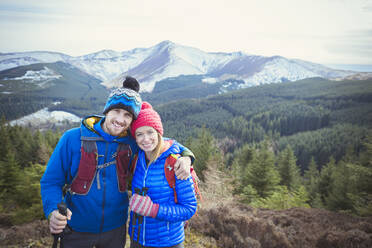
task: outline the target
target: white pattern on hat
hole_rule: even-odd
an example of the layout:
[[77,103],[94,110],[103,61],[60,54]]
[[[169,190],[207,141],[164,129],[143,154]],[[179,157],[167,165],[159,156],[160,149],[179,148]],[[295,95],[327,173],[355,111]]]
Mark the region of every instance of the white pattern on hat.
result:
[[127,88],[117,88],[110,93],[109,98],[113,97],[114,95],[119,96],[123,95],[121,94],[125,94],[129,97],[134,99],[136,103],[136,104],[140,105],[142,102],[141,98],[140,97],[139,93],[131,89]]

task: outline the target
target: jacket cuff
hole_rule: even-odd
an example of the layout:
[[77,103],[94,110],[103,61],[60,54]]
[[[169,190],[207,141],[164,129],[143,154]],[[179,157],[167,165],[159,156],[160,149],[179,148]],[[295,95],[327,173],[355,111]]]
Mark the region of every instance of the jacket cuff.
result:
[[182,157],[188,157],[186,156],[190,157],[191,161],[191,166],[194,162],[195,158],[194,154],[188,149],[186,147],[185,150],[181,153]]
[[159,210],[159,204],[154,203],[151,209],[150,215],[152,218],[156,218],[157,215]]
[[51,217],[52,213],[53,212],[50,212],[47,218],[48,220],[49,221]]

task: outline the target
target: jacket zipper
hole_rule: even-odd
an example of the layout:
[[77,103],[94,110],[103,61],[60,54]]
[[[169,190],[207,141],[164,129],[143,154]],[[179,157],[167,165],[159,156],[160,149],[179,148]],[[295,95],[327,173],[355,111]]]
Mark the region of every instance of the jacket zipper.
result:
[[[104,222],[104,213],[105,203],[106,185],[105,176],[106,168],[103,168],[102,174],[103,188],[103,193],[102,210],[102,216],[101,221],[100,232],[104,231],[103,230]],[[106,141],[104,162],[105,164],[107,161],[108,145],[110,144],[107,142]]]
[[[143,246],[147,245],[146,244],[145,237],[145,229],[146,221],[146,217],[143,217],[143,225],[142,227],[143,231],[142,229]],[[149,164],[149,165],[145,167],[145,171],[143,181],[143,187],[146,187],[146,180],[148,171],[151,164]]]

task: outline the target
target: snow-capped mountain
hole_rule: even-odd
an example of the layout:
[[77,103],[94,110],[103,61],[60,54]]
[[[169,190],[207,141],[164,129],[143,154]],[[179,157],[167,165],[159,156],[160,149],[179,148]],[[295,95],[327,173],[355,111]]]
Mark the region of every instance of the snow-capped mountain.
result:
[[195,48],[181,45],[168,41],[164,41],[149,48],[136,48],[132,50],[121,52],[109,50],[103,50],[96,53],[75,57],[60,53],[46,52],[0,53],[0,70],[22,65],[45,62],[54,62],[59,60],[71,64],[101,80],[103,85],[109,88],[114,87],[119,87],[124,77],[128,75],[136,77],[141,84],[141,90],[150,92],[158,81],[171,77],[183,75],[203,75],[206,82],[219,82],[230,79],[245,81],[239,87],[243,88],[255,85],[293,81],[311,77],[336,78],[342,78],[356,73],[352,71],[335,70],[322,65],[296,59],[289,59],[279,56],[267,57],[248,54],[243,52],[227,53],[208,53]]
[[62,53],[43,51],[32,51],[34,52],[4,53],[0,53],[0,71],[7,69],[25,65],[33,64],[38,63],[51,63],[59,61],[67,61],[71,56]]
[[141,83],[141,89],[145,91],[150,91],[154,88],[155,83],[165,78],[174,77],[181,75],[193,75],[208,74],[209,71],[216,66],[226,61],[226,57],[232,57],[225,54],[209,54],[195,48],[177,45],[174,43],[168,41],[164,41],[153,47],[149,48],[150,54],[142,61],[127,71],[110,80],[103,82],[104,85],[110,88],[112,87],[119,86],[123,78],[127,75],[131,75],[137,78]]

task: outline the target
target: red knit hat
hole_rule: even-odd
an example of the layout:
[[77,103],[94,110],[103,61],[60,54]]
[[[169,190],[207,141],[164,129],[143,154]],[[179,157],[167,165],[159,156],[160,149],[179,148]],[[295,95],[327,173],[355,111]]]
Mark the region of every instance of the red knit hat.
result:
[[152,108],[151,104],[147,102],[143,102],[138,116],[137,119],[132,122],[131,129],[131,133],[134,137],[135,135],[135,131],[140,127],[144,126],[148,126],[152,127],[156,130],[163,136],[163,128],[162,124],[161,119],[158,113]]

